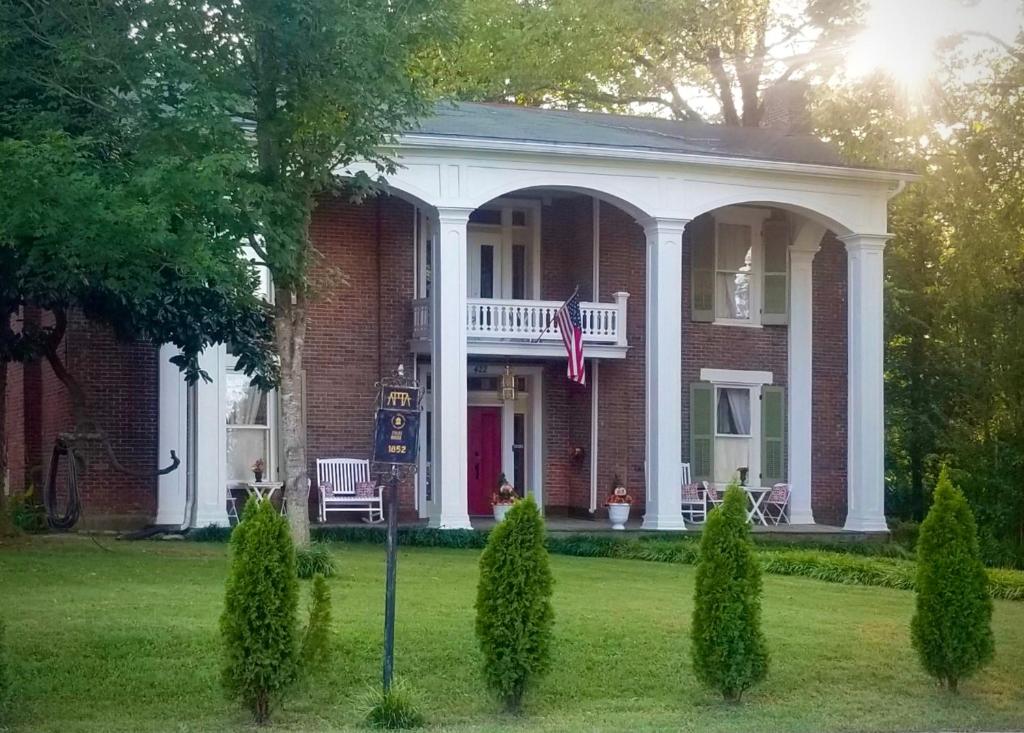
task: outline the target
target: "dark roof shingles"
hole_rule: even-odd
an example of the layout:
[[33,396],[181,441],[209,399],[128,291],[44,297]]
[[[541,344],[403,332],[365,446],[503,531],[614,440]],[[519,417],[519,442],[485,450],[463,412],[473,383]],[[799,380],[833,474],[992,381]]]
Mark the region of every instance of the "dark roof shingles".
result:
[[447,137],[461,137],[628,148],[656,151],[835,166],[845,165],[837,149],[809,134],[794,134],[768,128],[747,128],[695,122],[683,122],[658,118],[532,108],[504,104],[458,103],[445,102],[437,105],[434,116],[421,120],[415,133]]

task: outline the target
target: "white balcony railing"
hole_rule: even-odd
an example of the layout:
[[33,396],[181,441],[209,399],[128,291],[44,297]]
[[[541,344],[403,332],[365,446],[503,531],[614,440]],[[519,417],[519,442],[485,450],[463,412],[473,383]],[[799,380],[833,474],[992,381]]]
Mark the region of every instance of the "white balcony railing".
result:
[[[561,342],[561,336],[554,318],[557,311],[563,305],[563,301],[469,299],[467,303],[466,320],[467,339],[469,343],[485,341],[508,341],[530,343]],[[597,303],[581,302],[580,306],[584,343],[627,347],[626,322],[628,293],[617,292],[613,303]],[[431,337],[431,311],[429,299],[413,300],[413,340],[429,341]]]

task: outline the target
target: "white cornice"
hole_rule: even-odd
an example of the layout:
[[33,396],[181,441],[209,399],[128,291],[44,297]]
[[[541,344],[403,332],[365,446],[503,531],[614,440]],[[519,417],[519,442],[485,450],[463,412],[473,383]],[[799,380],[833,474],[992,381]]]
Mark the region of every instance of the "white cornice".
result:
[[783,172],[825,178],[894,183],[900,188],[908,182],[918,180],[919,176],[913,173],[817,164],[810,164],[706,154],[693,154],[635,148],[511,140],[489,138],[416,134],[406,134],[399,137],[396,149],[400,154],[402,149],[424,151],[434,150],[441,152],[455,150],[525,154],[558,155],[577,158],[608,159],[677,163],[699,166],[714,166],[734,169],[765,171],[775,173]]

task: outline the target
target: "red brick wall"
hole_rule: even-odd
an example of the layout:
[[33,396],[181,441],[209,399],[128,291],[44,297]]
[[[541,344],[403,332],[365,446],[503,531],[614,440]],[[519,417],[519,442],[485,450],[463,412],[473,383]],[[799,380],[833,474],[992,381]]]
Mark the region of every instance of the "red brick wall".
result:
[[[315,477],[316,458],[342,457],[369,458],[372,448],[373,414],[376,382],[402,362],[411,375],[412,359],[408,346],[412,325],[410,303],[413,297],[413,236],[414,208],[398,198],[380,197],[356,206],[340,198],[322,198],[311,220],[311,240],[321,256],[312,270],[320,292],[310,307],[305,356],[308,447],[311,476]],[[405,513],[415,507],[412,484],[402,486],[400,506]],[[315,492],[311,492],[311,511],[315,504]]]
[[0,447],[0,451],[4,451],[5,464],[8,471],[5,487],[7,493],[22,490],[26,484],[25,457],[25,409],[24,367],[20,364],[10,363],[7,369],[6,396],[6,411],[3,417],[5,442]]
[[825,238],[813,264],[813,360],[812,371],[813,393],[812,442],[812,509],[816,522],[841,526],[845,521],[847,506],[847,371],[848,341],[847,318],[847,259],[844,246],[830,234]]
[[[544,470],[544,502],[550,512],[586,510],[589,506],[591,426],[591,390],[567,380],[565,359],[546,361],[543,378]],[[578,284],[580,300],[591,300],[593,281],[593,204],[589,196],[575,196],[570,198],[557,198],[543,207],[541,217],[541,299],[556,301],[567,299]]]
[[[73,313],[59,352],[66,366],[80,383],[87,397],[90,413],[110,438],[115,455],[126,468],[139,472],[153,472],[156,461],[158,406],[156,348],[118,341],[110,330]],[[19,489],[32,482],[41,490],[56,437],[75,428],[69,395],[46,362],[37,362],[14,368],[15,377],[9,385],[9,452],[13,487]],[[156,510],[156,477],[129,475],[113,470],[105,453],[91,444],[82,451],[86,470],[78,477],[83,510],[79,528],[140,526],[149,522]],[[52,315],[27,312],[28,321],[51,325]],[[58,497],[63,497],[65,469],[61,467]]]
[[682,403],[683,441],[682,456],[688,461],[690,456],[689,431],[690,419],[689,384],[700,381],[700,370],[706,368],[771,371],[774,385],[786,386],[787,379],[788,330],[786,326],[766,326],[755,328],[692,321],[691,280],[692,251],[687,237],[684,241],[683,266],[682,373],[683,389]]
[[[73,316],[64,346],[67,362],[87,395],[91,413],[110,438],[114,456],[130,473],[115,470],[104,451],[91,450],[86,472],[80,479],[83,501],[82,527],[142,525],[151,522],[156,512],[157,488],[156,467],[170,464],[169,456],[157,456],[158,426],[158,349],[149,345],[123,342],[117,339],[110,329],[92,323],[80,316]],[[70,411],[70,401],[47,367],[43,372],[51,381],[53,393],[61,395],[60,420]],[[52,444],[46,439],[43,450],[52,450]]]
[[611,302],[616,292],[628,292],[627,311],[627,339],[630,347],[625,360],[603,360],[599,368],[598,513],[604,515],[603,505],[616,474],[624,481],[634,501],[633,516],[642,515],[645,505],[645,378],[646,242],[643,230],[630,215],[610,204],[602,203],[600,207],[600,301]]

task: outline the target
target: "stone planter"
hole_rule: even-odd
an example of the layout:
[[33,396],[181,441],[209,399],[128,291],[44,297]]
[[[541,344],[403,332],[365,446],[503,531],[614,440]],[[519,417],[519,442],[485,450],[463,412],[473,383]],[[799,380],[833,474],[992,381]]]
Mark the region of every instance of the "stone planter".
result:
[[625,524],[628,520],[630,509],[630,504],[624,503],[612,504],[607,505],[609,519],[612,530],[625,530]]
[[500,522],[504,519],[506,512],[514,505],[506,503],[507,504],[496,504],[492,505],[493,513],[495,521]]

